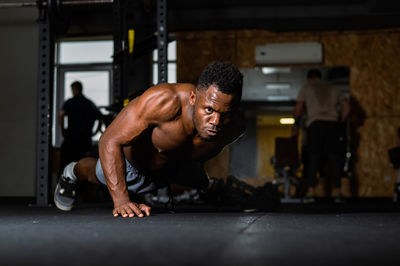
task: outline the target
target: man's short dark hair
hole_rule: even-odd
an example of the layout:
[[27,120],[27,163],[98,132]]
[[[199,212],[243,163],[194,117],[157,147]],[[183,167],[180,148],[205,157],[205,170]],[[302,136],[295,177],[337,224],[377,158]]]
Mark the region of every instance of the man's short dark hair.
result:
[[310,79],[316,78],[321,79],[322,77],[321,71],[317,69],[313,69],[309,70],[307,74],[307,78]]
[[213,62],[206,67],[203,71],[198,80],[197,89],[202,90],[206,90],[213,84],[217,86],[218,90],[226,94],[238,94],[241,98],[242,92],[243,80],[243,76],[236,66],[230,63],[226,62]]
[[76,88],[78,91],[79,92],[81,93],[82,91],[82,87],[83,89],[82,83],[80,81],[76,81],[71,84],[71,88]]

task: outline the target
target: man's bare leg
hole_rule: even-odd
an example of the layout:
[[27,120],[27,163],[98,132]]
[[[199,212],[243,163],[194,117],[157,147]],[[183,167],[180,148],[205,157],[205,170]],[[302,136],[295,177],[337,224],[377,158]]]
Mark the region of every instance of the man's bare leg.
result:
[[99,182],[96,176],[96,169],[97,159],[92,157],[87,157],[78,161],[73,170],[75,175],[76,176],[78,180],[86,180],[90,182],[90,183],[99,184]]

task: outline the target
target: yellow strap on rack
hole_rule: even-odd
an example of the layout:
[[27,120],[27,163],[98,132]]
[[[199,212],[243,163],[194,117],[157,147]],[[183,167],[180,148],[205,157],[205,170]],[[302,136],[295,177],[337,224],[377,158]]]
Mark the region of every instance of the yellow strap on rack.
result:
[[133,52],[134,45],[135,31],[133,29],[129,29],[128,32],[129,49],[129,53],[132,54]]

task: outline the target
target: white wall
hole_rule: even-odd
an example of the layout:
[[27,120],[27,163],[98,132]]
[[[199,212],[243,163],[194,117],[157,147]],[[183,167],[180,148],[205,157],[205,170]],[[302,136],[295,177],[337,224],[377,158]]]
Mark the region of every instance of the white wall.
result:
[[36,120],[37,102],[36,98],[38,58],[38,26],[36,21],[38,17],[38,12],[36,8],[16,8],[8,9],[2,8],[0,12],[0,197],[8,196],[35,196],[36,180],[35,172],[36,144]]

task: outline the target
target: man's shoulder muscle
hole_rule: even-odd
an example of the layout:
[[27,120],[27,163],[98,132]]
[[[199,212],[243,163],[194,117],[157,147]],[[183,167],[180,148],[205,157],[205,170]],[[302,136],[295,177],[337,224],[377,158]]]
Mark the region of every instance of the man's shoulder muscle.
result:
[[150,88],[139,97],[135,99],[127,106],[129,110],[135,114],[138,118],[146,120],[151,123],[156,124],[160,122],[168,121],[175,117],[181,110],[182,102],[181,104],[180,98],[176,90],[175,86],[168,84],[161,84]]
[[111,140],[121,144],[128,144],[137,136],[142,132],[148,128],[173,119],[180,112],[181,106],[179,98],[173,88],[167,85],[162,84],[150,88],[141,95],[133,100],[123,109],[106,130],[102,136],[101,140],[104,142]]

